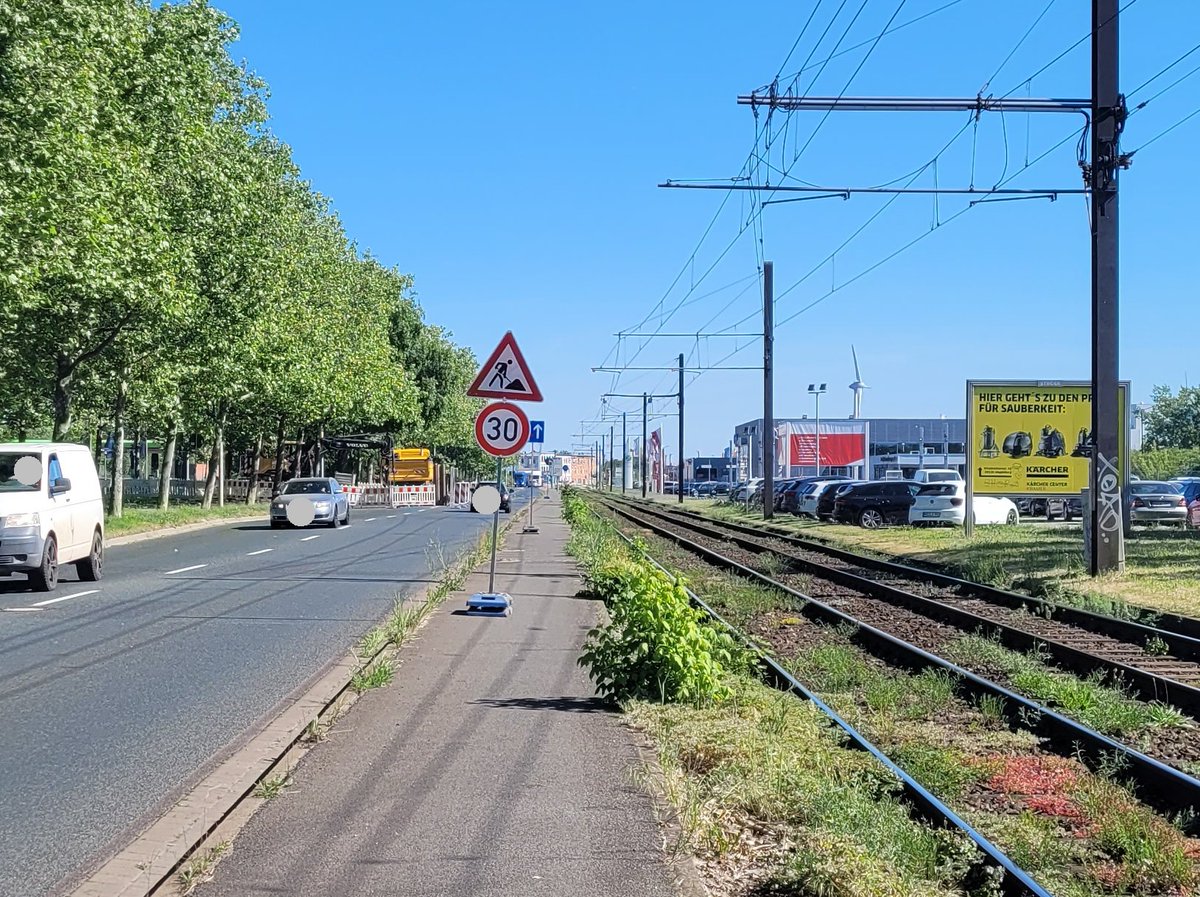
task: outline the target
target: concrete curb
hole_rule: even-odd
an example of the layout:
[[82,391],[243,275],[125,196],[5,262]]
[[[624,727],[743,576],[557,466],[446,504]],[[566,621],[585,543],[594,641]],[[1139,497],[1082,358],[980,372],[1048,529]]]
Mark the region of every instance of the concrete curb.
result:
[[106,547],[111,547],[131,544],[172,535],[182,534],[229,524],[234,524],[252,522],[261,522],[267,519],[267,515],[265,511],[252,515],[216,518],[178,526],[167,526],[142,532],[116,536],[106,540]]

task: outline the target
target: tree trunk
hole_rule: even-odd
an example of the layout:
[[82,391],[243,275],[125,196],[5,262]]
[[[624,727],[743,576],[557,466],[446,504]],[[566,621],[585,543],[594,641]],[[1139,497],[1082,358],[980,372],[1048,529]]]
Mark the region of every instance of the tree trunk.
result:
[[259,460],[263,449],[264,435],[260,430],[256,438],[255,446],[251,461],[249,475],[246,505],[253,505],[257,499]]
[[173,472],[175,455],[178,438],[178,422],[172,418],[168,423],[168,433],[163,455],[160,465],[159,478],[159,509],[164,510],[169,509],[170,499],[170,485]]
[[303,456],[304,438],[304,434],[301,429],[297,434],[297,438],[293,461],[292,472],[293,477],[301,476],[301,465]]
[[226,475],[227,471],[226,452],[224,437],[224,415],[222,415],[222,421],[218,433],[218,475],[219,479],[218,490],[218,505],[223,508],[225,503],[227,488],[227,479]]
[[315,474],[318,476],[325,476],[325,456],[323,441],[325,434],[325,425],[323,421],[320,425],[316,446],[316,467]]
[[[222,472],[224,441],[223,437],[226,412],[223,405],[217,416],[202,501],[202,508],[206,510],[211,509],[214,494],[219,476]],[[223,495],[225,484],[223,479],[220,484]],[[223,506],[223,497],[219,503]]]
[[53,405],[54,413],[53,442],[62,441],[69,430],[72,416],[70,387],[73,375],[74,366],[66,355],[61,351],[56,355],[55,366],[55,375],[53,389]]
[[272,497],[278,493],[282,480],[282,468],[284,457],[284,418],[280,416],[276,432],[275,465],[272,488]]
[[114,414],[112,469],[110,492],[110,517],[119,518],[123,516],[123,495],[125,467],[125,425],[124,416],[126,408],[128,385],[123,373],[118,385]]

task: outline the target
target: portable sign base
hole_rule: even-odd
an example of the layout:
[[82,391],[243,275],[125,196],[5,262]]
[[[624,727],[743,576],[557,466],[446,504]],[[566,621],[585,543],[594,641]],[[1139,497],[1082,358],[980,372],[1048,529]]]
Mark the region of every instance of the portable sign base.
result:
[[537,534],[539,531],[533,522],[534,488],[531,482],[529,488],[529,522],[523,529],[523,534]]
[[507,617],[511,615],[512,600],[510,594],[490,592],[473,594],[467,601],[467,608],[466,615],[470,616]]

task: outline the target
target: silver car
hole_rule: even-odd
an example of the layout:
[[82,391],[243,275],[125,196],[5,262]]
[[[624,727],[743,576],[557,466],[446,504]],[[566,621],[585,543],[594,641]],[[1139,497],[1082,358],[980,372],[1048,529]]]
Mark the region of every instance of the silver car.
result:
[[1175,483],[1152,481],[1136,481],[1129,485],[1131,523],[1164,523],[1185,526],[1187,518],[1187,506],[1182,490]]
[[271,502],[270,513],[270,524],[273,529],[288,525],[294,520],[308,520],[307,512],[288,514],[289,505],[300,501],[312,503],[312,518],[307,523],[321,523],[335,528],[349,523],[350,515],[349,496],[335,479],[324,477],[292,479],[283,484],[281,491]]

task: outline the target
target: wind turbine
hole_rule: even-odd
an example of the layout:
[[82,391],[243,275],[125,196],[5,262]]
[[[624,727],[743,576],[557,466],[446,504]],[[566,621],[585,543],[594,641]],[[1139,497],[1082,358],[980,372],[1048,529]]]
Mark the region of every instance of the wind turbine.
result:
[[852,344],[852,355],[854,360],[855,380],[849,387],[853,393],[853,411],[851,415],[852,420],[861,418],[861,400],[863,390],[869,388],[862,380],[857,359],[856,350]]

